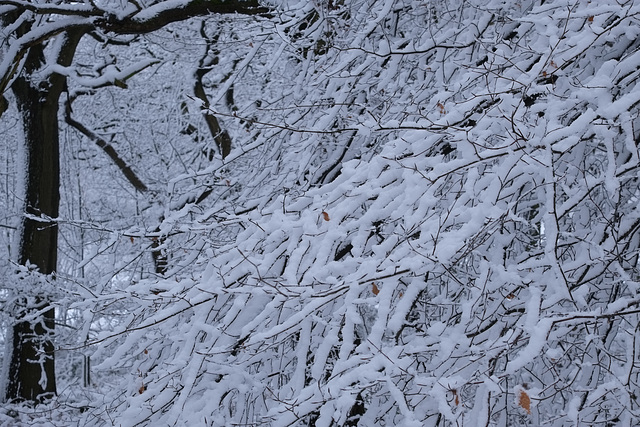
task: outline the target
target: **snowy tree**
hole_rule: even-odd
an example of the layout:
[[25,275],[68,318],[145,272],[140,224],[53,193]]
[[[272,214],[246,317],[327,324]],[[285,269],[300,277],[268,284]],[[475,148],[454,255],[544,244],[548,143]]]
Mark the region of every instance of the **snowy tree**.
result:
[[[25,267],[7,288],[11,291],[6,301],[15,320],[6,339],[7,353],[5,360],[6,398],[35,401],[52,395],[56,391],[52,334],[55,326],[55,316],[47,284],[38,278],[33,284],[22,275],[32,276],[31,270],[53,279],[58,259],[57,243],[60,196],[60,154],[58,114],[61,95],[67,86],[67,78],[80,75],[72,59],[83,35],[91,34],[109,44],[103,33],[136,34],[151,32],[171,23],[210,13],[230,13],[259,14],[267,11],[254,2],[208,2],[190,1],[178,2],[156,1],[141,7],[136,1],[98,4],[91,2],[67,4],[54,2],[36,3],[9,0],[0,2],[0,15],[3,32],[3,58],[0,64],[1,115],[9,106],[4,92],[11,89],[21,116],[24,130],[24,214],[18,233],[17,264]],[[124,70],[105,69],[88,82],[89,87],[99,87],[108,84],[123,86],[125,81],[151,63],[143,61]],[[67,121],[100,144],[133,184],[131,169],[124,165],[114,149],[67,114]],[[138,191],[142,183],[137,181]]]
[[[154,171],[144,178],[150,188],[168,185],[156,234],[167,263],[161,275],[147,274],[121,284],[88,289],[64,283],[72,292],[62,299],[89,342],[66,343],[58,351],[92,350],[93,372],[101,377],[100,388],[60,397],[84,409],[73,414],[79,424],[159,425],[499,425],[634,425],[638,423],[638,245],[640,225],[638,210],[638,11],[636,2],[527,1],[523,2],[358,0],[273,5],[285,15],[236,30],[238,55],[221,47],[231,24],[223,20],[203,20],[181,33],[202,36],[204,50],[194,55],[196,92],[187,97],[177,117],[189,117],[178,129],[219,135],[209,117],[224,121],[232,145],[228,152],[213,137],[213,159],[161,176]],[[118,135],[133,135],[146,116],[126,114],[118,127]],[[145,223],[131,226],[124,237],[148,237]],[[87,103],[85,120],[96,114]],[[202,151],[180,146],[177,153]]]

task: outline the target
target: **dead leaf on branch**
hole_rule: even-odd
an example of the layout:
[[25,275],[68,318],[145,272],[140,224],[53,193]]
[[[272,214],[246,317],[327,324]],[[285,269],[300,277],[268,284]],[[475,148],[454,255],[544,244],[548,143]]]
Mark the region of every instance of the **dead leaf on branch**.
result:
[[374,295],[378,295],[380,291],[376,284],[375,283],[374,281],[372,284],[372,292]]
[[322,215],[323,219],[326,221],[330,221],[330,218],[328,213],[324,211],[323,210]]
[[521,388],[518,388],[516,392],[516,404],[522,408],[529,414],[531,414],[531,401],[529,396],[525,389]]

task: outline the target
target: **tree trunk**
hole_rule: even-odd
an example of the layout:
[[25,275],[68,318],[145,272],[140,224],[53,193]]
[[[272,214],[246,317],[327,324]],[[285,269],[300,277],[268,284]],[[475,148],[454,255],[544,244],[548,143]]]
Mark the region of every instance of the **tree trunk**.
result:
[[[57,218],[59,202],[59,157],[57,112],[59,94],[49,88],[41,89],[24,77],[19,77],[13,85],[13,89],[23,121],[25,144],[25,197],[24,202],[25,216],[21,221],[18,264],[35,266],[39,273],[47,275],[55,273],[57,260],[57,224],[52,221],[32,219],[34,217]],[[13,327],[12,350],[6,394],[7,399],[36,401],[44,395],[56,393],[52,336],[54,328],[54,309],[50,307],[46,297],[40,296],[28,306],[25,298],[21,301],[26,305],[19,308],[27,314],[35,310],[43,311],[41,318],[33,322],[20,320]]]
[[[60,197],[59,188],[60,178],[58,113],[60,96],[65,86],[65,77],[58,75],[51,75],[41,80],[34,77],[44,64],[43,46],[35,46],[29,50],[22,73],[14,82],[12,87],[22,119],[24,132],[24,195],[24,214],[19,232],[18,263],[45,275],[52,275],[56,272],[59,201]],[[36,293],[35,297],[28,298],[24,295],[17,295],[16,322],[9,326],[12,338],[8,340],[6,356],[9,360],[5,374],[5,398],[10,401],[25,401],[38,402],[48,398],[56,393],[53,340],[55,312],[47,295]],[[82,34],[78,31],[73,34],[61,35],[66,38],[58,60],[61,65],[69,65]],[[25,294],[33,294],[32,290],[25,289]]]

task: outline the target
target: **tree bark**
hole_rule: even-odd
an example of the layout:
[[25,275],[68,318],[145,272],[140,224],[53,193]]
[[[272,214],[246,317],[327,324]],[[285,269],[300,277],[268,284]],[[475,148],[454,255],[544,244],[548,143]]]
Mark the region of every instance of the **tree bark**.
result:
[[[36,269],[39,274],[54,275],[57,263],[57,242],[58,228],[56,220],[58,216],[60,195],[59,129],[58,121],[59,99],[65,85],[65,77],[53,74],[42,80],[33,77],[44,63],[43,46],[35,46],[29,50],[22,73],[14,82],[12,87],[22,119],[24,131],[24,166],[25,171],[24,212],[19,232],[18,263]],[[12,337],[7,344],[9,361],[5,375],[5,398],[10,401],[24,401],[39,402],[56,394],[53,335],[55,322],[55,311],[45,293],[29,298],[18,294],[17,320],[10,328]],[[83,32],[78,31],[73,34],[65,34],[66,39],[58,59],[61,65],[69,65]],[[31,294],[30,290],[25,290],[25,294]]]
[[[59,160],[57,104],[59,94],[51,90],[33,86],[33,82],[22,76],[14,82],[13,89],[23,121],[25,144],[25,215],[21,222],[18,264],[35,266],[39,273],[47,275],[55,273],[57,261],[57,224],[53,221],[37,220],[32,217],[57,218],[59,202]],[[7,400],[24,400],[35,401],[48,394],[55,394],[56,390],[54,367],[54,355],[52,337],[54,326],[54,310],[45,296],[40,296],[29,305],[23,298],[21,310],[26,314],[35,310],[42,311],[41,319],[34,321],[18,321],[13,327],[12,350],[6,394]]]

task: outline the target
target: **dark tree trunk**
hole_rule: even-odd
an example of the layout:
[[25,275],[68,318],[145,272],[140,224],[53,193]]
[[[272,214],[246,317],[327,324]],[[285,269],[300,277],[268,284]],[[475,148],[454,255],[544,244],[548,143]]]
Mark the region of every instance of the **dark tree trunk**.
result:
[[200,33],[202,37],[206,42],[206,49],[203,56],[199,62],[198,68],[195,73],[194,95],[202,101],[204,109],[203,112],[206,123],[223,160],[230,154],[232,146],[231,138],[227,131],[222,128],[216,116],[207,110],[210,106],[208,98],[206,94],[203,82],[203,77],[215,67],[219,62],[219,51],[216,45],[219,38],[219,33],[210,38],[207,35],[205,31],[205,21],[201,23]]
[[[46,81],[34,88],[34,82],[20,76],[14,83],[13,89],[23,121],[25,142],[25,215],[21,224],[18,263],[36,267],[39,273],[48,275],[56,272],[58,224],[45,218],[57,218],[59,202],[59,166],[58,121],[57,117],[59,92],[49,88]],[[35,301],[29,301],[30,306],[20,307],[27,315],[36,309],[43,312],[41,318],[34,322],[20,321],[13,326],[13,342],[6,394],[7,399],[36,401],[44,395],[55,393],[54,357],[52,337],[54,326],[54,309],[50,307],[46,297],[37,297]],[[34,217],[44,218],[38,221]],[[44,376],[46,382],[40,382]]]
[[[214,140],[222,158],[225,159],[230,154],[232,146],[231,138],[226,130],[223,130],[218,121],[217,117],[205,110],[203,113],[204,115],[205,121]],[[202,77],[204,73],[200,72],[203,70],[199,70],[195,73],[197,78],[195,83],[194,92],[195,96],[202,100],[204,108],[209,108],[209,103],[202,82]]]
[[[22,72],[11,86],[23,121],[25,162],[24,214],[19,232],[18,263],[45,275],[52,275],[56,272],[58,227],[56,220],[58,216],[60,195],[59,190],[60,177],[58,113],[60,96],[65,86],[65,77],[58,75],[51,75],[42,80],[33,77],[44,64],[43,46],[36,46],[29,49]],[[33,290],[25,289],[23,296],[17,294],[16,321],[11,327],[12,339],[8,342],[6,382],[5,398],[10,401],[25,401],[38,402],[50,397],[56,393],[53,340],[55,312],[45,292],[33,296]],[[67,35],[58,61],[62,65],[69,65],[82,32]]]

